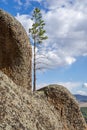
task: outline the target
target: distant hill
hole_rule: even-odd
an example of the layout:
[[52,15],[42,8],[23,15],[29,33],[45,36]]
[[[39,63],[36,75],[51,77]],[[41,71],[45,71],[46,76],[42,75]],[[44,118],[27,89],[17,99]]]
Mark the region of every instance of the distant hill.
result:
[[79,103],[80,108],[84,118],[87,124],[87,96],[77,94],[75,95],[74,95],[77,100]]
[[87,124],[87,107],[83,107],[82,106],[81,111],[85,119],[85,120]]
[[76,94],[74,95],[78,101],[79,102],[87,102],[87,96],[83,95]]

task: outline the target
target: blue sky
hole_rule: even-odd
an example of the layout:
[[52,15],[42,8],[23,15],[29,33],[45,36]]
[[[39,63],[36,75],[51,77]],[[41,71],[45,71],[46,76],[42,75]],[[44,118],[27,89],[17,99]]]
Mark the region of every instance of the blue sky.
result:
[[35,7],[39,7],[41,10],[43,18],[46,24],[45,28],[48,36],[48,40],[44,42],[41,49],[39,53],[38,52],[38,47],[37,50],[37,57],[41,57],[39,56],[44,55],[48,58],[42,59],[41,58],[41,62],[47,63],[52,69],[44,70],[40,72],[39,70],[37,73],[37,88],[40,88],[46,85],[51,84],[61,84],[65,86],[67,88],[73,93],[81,94],[83,95],[87,95],[87,76],[86,78],[87,72],[87,22],[87,0],[52,0],[54,1],[46,0],[0,0],[0,8],[8,12],[21,22],[28,34],[28,30],[32,25],[33,21],[30,19],[31,17],[32,12]]

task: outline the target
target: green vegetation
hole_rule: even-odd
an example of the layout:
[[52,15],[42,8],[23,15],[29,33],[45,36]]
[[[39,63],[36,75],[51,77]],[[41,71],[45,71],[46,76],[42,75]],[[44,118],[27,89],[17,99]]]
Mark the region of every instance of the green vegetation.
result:
[[87,107],[81,107],[81,111],[85,119],[85,120],[87,124]]

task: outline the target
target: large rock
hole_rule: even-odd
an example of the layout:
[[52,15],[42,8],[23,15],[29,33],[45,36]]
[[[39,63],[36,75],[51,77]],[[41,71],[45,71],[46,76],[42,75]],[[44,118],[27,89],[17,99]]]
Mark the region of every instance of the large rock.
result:
[[28,92],[25,88],[18,86],[10,79],[4,74],[1,71],[0,73],[0,130],[87,130],[86,128],[86,124],[79,109],[78,104],[68,90],[61,86],[57,85],[51,85],[40,90],[34,93],[30,92]]
[[20,23],[13,17],[7,13],[1,10],[0,11],[0,70],[1,70],[7,75],[18,85],[20,85],[29,89],[31,89],[31,62],[32,56],[31,47],[29,41],[29,39],[24,29]]

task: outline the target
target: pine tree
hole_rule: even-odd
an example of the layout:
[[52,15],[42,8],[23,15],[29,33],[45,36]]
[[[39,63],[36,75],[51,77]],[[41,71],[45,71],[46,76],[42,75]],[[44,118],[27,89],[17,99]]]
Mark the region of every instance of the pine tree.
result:
[[42,21],[42,16],[41,12],[39,8],[35,8],[33,12],[33,14],[31,19],[32,19],[34,23],[33,22],[32,28],[29,29],[29,32],[33,40],[34,52],[33,51],[34,56],[33,61],[33,91],[37,90],[36,89],[36,48],[39,44],[44,43],[42,42],[48,38],[45,34],[46,32],[44,29],[45,23],[43,19]]

